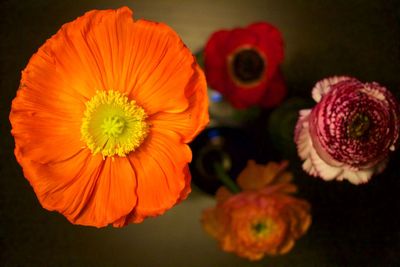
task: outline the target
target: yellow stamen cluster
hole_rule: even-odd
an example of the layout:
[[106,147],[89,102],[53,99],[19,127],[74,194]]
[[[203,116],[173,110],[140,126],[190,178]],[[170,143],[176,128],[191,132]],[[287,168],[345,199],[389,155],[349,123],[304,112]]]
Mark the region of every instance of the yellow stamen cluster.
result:
[[145,120],[147,116],[145,112],[134,100],[130,100],[119,92],[111,90],[107,91],[97,91],[95,95],[86,104],[86,109],[82,120],[81,131],[81,137],[93,154],[101,153],[103,158],[117,155],[123,157],[140,146],[148,134],[149,126]]

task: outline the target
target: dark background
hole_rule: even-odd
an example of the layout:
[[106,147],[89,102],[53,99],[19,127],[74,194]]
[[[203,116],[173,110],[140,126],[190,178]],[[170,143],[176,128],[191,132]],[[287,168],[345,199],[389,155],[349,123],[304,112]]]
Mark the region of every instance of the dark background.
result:
[[33,53],[65,23],[74,19],[90,9],[116,8],[126,4],[135,10],[134,17],[165,22],[175,29],[193,52],[200,50],[211,33],[217,29],[244,26],[255,21],[266,20],[281,28],[286,44],[286,57],[283,69],[291,95],[309,97],[313,84],[324,77],[336,74],[346,74],[356,77],[362,81],[376,81],[388,87],[398,96],[400,88],[400,10],[398,1],[360,1],[342,0],[318,1],[314,0],[246,1],[185,1],[181,0],[131,1],[47,1],[41,0],[11,1],[3,0],[0,5],[0,233],[0,266],[237,266],[400,266],[400,208],[399,153],[394,154],[387,170],[366,185],[355,186],[345,182],[326,182],[304,175],[301,171],[299,161],[292,160],[301,196],[307,198],[313,205],[313,223],[307,235],[300,240],[289,254],[281,257],[267,258],[260,262],[252,263],[219,250],[216,242],[202,231],[199,221],[201,210],[214,204],[214,199],[195,188],[189,199],[159,218],[150,219],[139,225],[130,225],[122,229],[107,228],[101,229],[71,225],[63,216],[42,209],[13,155],[14,144],[8,119],[11,104],[19,84],[20,73]]

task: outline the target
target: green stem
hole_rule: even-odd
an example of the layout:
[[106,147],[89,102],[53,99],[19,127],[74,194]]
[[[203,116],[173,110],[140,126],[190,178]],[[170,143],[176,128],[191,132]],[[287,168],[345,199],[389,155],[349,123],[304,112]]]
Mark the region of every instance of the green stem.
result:
[[236,184],[226,173],[223,167],[218,163],[214,163],[214,167],[217,177],[228,189],[230,191],[235,194],[240,192],[241,191],[239,187]]

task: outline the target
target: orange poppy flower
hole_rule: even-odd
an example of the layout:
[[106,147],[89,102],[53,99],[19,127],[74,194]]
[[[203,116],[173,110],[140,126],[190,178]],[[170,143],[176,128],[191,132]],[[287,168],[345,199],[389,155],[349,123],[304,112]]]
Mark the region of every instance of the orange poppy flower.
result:
[[34,54],[23,72],[19,89],[13,102],[10,117],[15,144],[15,155],[43,207],[49,210],[61,212],[72,223],[101,227],[110,224],[119,227],[132,222],[137,223],[147,217],[160,215],[186,197],[190,191],[190,175],[188,167],[192,154],[187,144],[208,124],[206,85],[204,76],[191,53],[174,31],[164,24],[141,20],[133,21],[131,9],[124,7],[116,10],[91,11],[71,22],[66,24]]
[[248,165],[238,178],[238,184],[244,190],[236,195],[231,193],[223,186],[217,192],[217,207],[204,210],[202,218],[202,223],[205,230],[212,236],[219,241],[220,245],[224,251],[233,252],[240,256],[253,260],[258,260],[267,255],[273,255],[284,254],[290,251],[298,238],[305,234],[311,224],[310,207],[308,202],[289,195],[297,190],[296,186],[290,183],[292,177],[291,173],[284,171],[287,161],[280,164],[270,163],[264,166],[257,164],[253,161],[249,161]]

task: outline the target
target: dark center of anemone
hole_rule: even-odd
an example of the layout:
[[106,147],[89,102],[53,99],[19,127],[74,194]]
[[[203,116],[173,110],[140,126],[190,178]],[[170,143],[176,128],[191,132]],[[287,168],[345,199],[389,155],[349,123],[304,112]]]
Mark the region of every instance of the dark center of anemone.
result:
[[258,80],[262,76],[265,66],[265,62],[261,55],[257,51],[253,49],[244,49],[235,54],[232,63],[232,67],[234,76],[240,81],[245,83],[249,83]]
[[370,118],[366,115],[362,113],[361,114],[357,114],[350,123],[348,128],[349,136],[356,139],[360,138],[366,135],[370,127]]
[[252,229],[256,234],[260,234],[263,233],[266,229],[267,228],[266,224],[262,222],[259,222],[252,225]]

